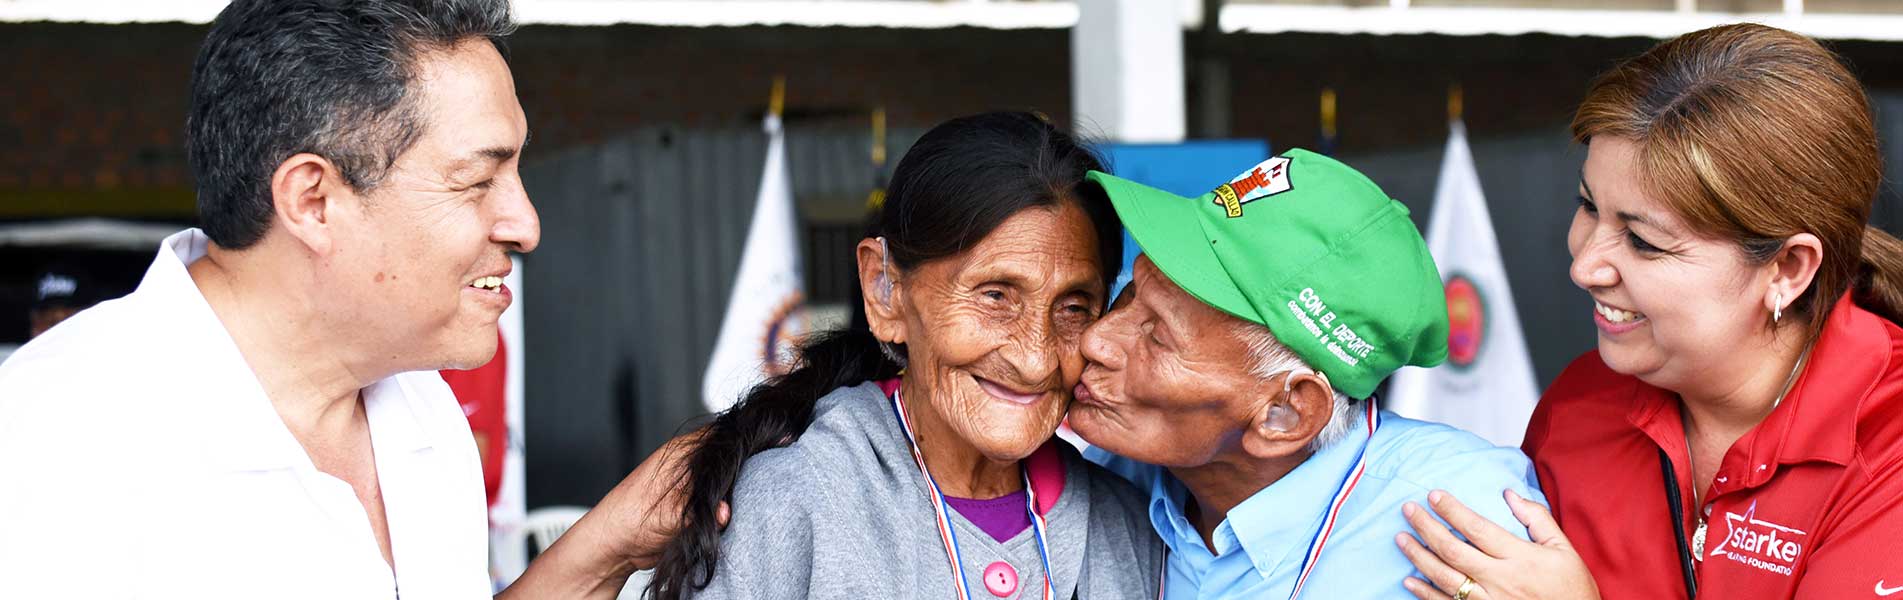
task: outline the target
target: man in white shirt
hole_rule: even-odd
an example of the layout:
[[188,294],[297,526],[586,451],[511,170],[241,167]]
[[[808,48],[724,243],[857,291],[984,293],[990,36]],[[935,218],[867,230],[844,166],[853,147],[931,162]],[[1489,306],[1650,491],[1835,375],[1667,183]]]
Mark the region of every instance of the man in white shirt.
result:
[[[512,29],[507,0],[234,1],[215,20],[193,68],[189,142],[202,226],[167,238],[136,292],[81,313],[23,347],[0,370],[0,595],[24,598],[472,598],[489,596],[484,496],[476,447],[457,404],[435,369],[480,366],[495,352],[498,315],[510,304],[508,252],[531,252],[539,241],[539,222],[517,171],[528,130],[499,41]],[[636,512],[611,500],[575,530],[580,541],[552,549],[508,595],[527,597],[611,596],[628,572],[611,524]]]

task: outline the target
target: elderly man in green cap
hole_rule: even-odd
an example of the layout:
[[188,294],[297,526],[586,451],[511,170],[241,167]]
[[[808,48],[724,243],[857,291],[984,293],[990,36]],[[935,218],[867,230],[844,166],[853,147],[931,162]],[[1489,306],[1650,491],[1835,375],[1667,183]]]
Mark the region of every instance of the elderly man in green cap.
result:
[[[1440,275],[1406,209],[1361,174],[1332,159],[1300,149],[1269,159],[1200,198],[1185,198],[1102,173],[1088,177],[1106,192],[1141,250],[1131,282],[1082,341],[1087,365],[1070,414],[1070,426],[1094,447],[1087,455],[1129,478],[1150,495],[1150,519],[1171,552],[1164,576],[1166,598],[1390,598],[1410,595],[1401,582],[1415,571],[1395,541],[1409,527],[1403,515],[1447,491],[1463,498],[1482,498],[1465,517],[1489,519],[1525,538],[1526,532],[1509,510],[1509,497],[1543,502],[1531,464],[1517,449],[1496,447],[1452,427],[1402,418],[1372,406],[1376,385],[1403,365],[1432,366],[1446,358],[1447,317]],[[1463,599],[1475,589],[1472,582],[1444,594]]]

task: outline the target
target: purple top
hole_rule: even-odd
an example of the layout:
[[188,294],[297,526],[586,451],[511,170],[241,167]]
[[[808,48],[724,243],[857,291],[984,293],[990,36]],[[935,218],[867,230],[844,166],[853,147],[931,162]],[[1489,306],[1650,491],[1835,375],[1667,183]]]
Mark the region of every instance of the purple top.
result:
[[1031,518],[1027,509],[1027,497],[1024,491],[1020,491],[993,499],[979,500],[945,496],[945,501],[957,512],[1000,543],[1006,542],[1031,526]]

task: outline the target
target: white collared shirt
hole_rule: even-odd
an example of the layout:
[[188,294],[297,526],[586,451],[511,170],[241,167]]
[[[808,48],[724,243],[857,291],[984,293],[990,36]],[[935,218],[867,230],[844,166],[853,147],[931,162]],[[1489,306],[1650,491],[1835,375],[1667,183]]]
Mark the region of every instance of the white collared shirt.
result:
[[205,254],[206,236],[193,228],[168,237],[135,293],[82,312],[24,346],[0,367],[0,596],[11,598],[222,598],[423,599],[488,597],[487,526],[479,458],[466,421],[448,387],[435,372],[403,373],[362,390],[394,559],[394,571],[383,559],[362,506],[349,483],[317,470],[271,405],[260,384],[185,268]]

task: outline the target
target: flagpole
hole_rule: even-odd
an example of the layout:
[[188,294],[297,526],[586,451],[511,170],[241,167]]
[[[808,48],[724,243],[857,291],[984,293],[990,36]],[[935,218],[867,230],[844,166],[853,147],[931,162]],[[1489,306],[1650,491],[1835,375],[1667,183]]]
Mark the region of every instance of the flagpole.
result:
[[768,112],[771,116],[780,117],[783,115],[784,102],[785,98],[785,79],[784,75],[775,75],[772,86],[769,99]]
[[885,108],[880,104],[874,108],[871,114],[871,141],[870,156],[874,172],[874,185],[868,196],[866,203],[866,211],[870,213],[881,208],[886,197],[883,182],[883,170],[886,160],[887,126]]
[[884,106],[878,106],[873,109],[871,117],[872,136],[871,157],[874,165],[883,166],[886,161],[886,114]]
[[1334,153],[1337,136],[1337,116],[1336,93],[1331,87],[1323,87],[1320,96],[1320,114],[1322,137],[1320,150],[1323,155],[1330,155]]

